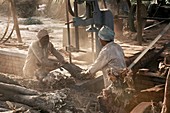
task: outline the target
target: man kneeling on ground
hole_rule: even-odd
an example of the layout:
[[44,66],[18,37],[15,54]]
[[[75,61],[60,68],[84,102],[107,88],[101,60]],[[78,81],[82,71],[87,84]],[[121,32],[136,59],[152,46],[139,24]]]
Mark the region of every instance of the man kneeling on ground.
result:
[[[63,56],[55,49],[53,45],[49,40],[49,35],[47,31],[47,30],[42,29],[44,30],[40,30],[37,35],[38,40],[35,41],[31,43],[31,45],[29,47],[28,52],[25,63],[23,69],[23,73],[25,77],[30,78],[34,78],[36,77],[39,81],[43,81],[43,78],[47,76],[47,75],[51,70],[55,69],[61,65],[62,64],[66,63]],[[56,61],[52,61],[48,59],[49,54],[51,54],[55,56],[57,58],[58,62]]]

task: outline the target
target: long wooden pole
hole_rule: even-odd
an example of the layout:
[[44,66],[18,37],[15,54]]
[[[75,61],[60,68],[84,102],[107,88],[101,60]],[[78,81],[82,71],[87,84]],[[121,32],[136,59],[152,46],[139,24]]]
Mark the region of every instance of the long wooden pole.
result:
[[[79,44],[79,30],[78,26],[75,26],[75,40],[76,48],[79,52],[79,47],[80,49]],[[77,3],[78,2],[74,1],[74,11],[75,17],[78,17],[78,8]]]
[[69,19],[68,6],[68,0],[65,1],[66,5],[66,14],[67,26],[67,30],[68,38],[68,42],[69,56],[69,62],[72,63],[71,50],[70,51],[71,41],[70,37],[71,39],[70,34],[70,30]]
[[169,80],[170,72],[170,68],[169,68],[167,77],[166,78],[165,88],[164,91],[165,89],[164,94],[163,106],[161,112],[162,113],[167,113],[167,104],[168,90],[169,89],[168,86],[169,82],[170,78]]
[[148,52],[149,48],[150,50],[152,46],[162,37],[165,32],[167,32],[167,31],[170,27],[170,23],[169,23],[158,36],[154,39],[146,49],[134,60],[128,67],[129,71],[143,56]]
[[141,13],[141,9],[142,1],[141,0],[137,0],[137,40],[140,45],[142,44],[142,22]]
[[16,11],[15,4],[14,5],[14,0],[9,0],[9,1],[11,5],[11,9],[14,23],[15,30],[17,35],[17,39],[19,43],[22,43],[21,35],[20,32],[18,22]]

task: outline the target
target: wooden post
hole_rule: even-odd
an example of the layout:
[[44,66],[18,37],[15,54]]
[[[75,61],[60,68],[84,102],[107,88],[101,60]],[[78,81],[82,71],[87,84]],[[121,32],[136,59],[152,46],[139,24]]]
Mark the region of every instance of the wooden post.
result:
[[13,0],[9,0],[9,1],[11,5],[11,10],[13,18],[15,30],[17,35],[17,39],[19,43],[22,43],[21,35],[20,32],[18,22],[16,11],[15,5]]
[[168,94],[169,85],[168,87],[170,79],[169,77],[170,75],[170,67],[168,70],[168,74],[167,74],[165,86],[164,93],[164,97],[163,104],[162,108],[161,113],[168,113],[167,111],[168,105],[167,107],[168,103],[168,100],[167,99],[169,95]]
[[70,50],[71,42],[70,38],[71,40],[70,35],[70,31],[69,18],[69,14],[68,10],[69,12],[68,5],[68,0],[66,0],[65,5],[66,3],[66,13],[67,27],[68,38],[68,42],[69,54],[69,62],[72,63],[71,51]]
[[141,13],[141,9],[142,1],[141,0],[137,0],[137,40],[140,45],[142,44],[142,22]]

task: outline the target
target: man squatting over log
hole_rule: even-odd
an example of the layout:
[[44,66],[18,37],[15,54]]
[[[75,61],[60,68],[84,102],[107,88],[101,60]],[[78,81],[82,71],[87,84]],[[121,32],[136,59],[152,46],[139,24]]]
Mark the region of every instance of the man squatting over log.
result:
[[122,72],[126,72],[124,70],[126,69],[126,65],[124,57],[124,53],[121,47],[121,46],[114,42],[114,33],[109,27],[105,26],[104,26],[99,30],[98,34],[101,45],[103,46],[95,62],[85,71],[81,73],[85,75],[86,76],[93,76],[97,71],[102,70],[103,73],[104,83],[105,88],[100,96],[98,96],[98,100],[100,104],[101,111],[105,113],[124,113],[124,111],[123,110],[119,110],[122,105],[121,101],[122,102],[126,101],[124,100],[122,100],[124,96],[124,90],[126,86],[124,86],[123,81],[124,76],[123,78]]
[[[43,80],[47,75],[50,71],[56,69],[56,67],[58,67],[62,64],[68,63],[64,60],[64,57],[55,49],[53,45],[49,40],[49,35],[47,31],[43,29],[39,31],[37,35],[38,40],[35,41],[31,43],[31,45],[29,47],[28,52],[25,63],[23,69],[23,73],[25,77],[34,78],[36,77],[40,82],[43,82]],[[51,54],[55,56],[57,58],[58,62],[57,61],[53,61],[48,59],[49,54]]]

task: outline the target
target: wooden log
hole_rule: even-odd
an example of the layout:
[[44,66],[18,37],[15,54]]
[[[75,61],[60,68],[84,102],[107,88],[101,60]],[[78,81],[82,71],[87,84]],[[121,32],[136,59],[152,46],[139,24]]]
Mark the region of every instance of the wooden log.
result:
[[4,112],[15,111],[13,110],[18,111],[16,109],[20,110],[19,109],[22,111],[20,112],[25,112],[23,113],[30,111],[28,112],[35,113],[39,113],[39,111],[35,110],[33,110],[33,108],[29,106],[22,104],[13,102],[5,101],[0,101],[0,104],[3,106],[0,106],[0,113]]
[[0,94],[2,94],[4,100],[2,101],[10,101],[23,104],[32,107],[37,110],[43,111],[48,113],[51,112],[59,110],[59,109],[65,105],[63,102],[63,100],[68,96],[62,96],[65,95],[65,94],[59,91],[58,93],[57,91],[54,93],[40,93],[40,92],[29,89],[27,89],[21,86],[11,84],[1,83],[0,84]]
[[5,74],[1,74],[0,72],[0,82],[11,84],[19,85],[19,83],[18,82],[11,79],[7,76]]
[[0,93],[3,93],[3,96],[6,98],[4,99],[10,101],[14,102],[21,103],[25,105],[27,105],[31,107],[35,107],[39,110],[42,110],[48,112],[48,110],[52,109],[53,106],[54,108],[54,106],[46,105],[48,104],[44,101],[46,100],[41,99],[40,96],[41,95],[30,96],[32,95],[25,95],[19,94],[15,92],[8,91],[2,90],[0,90]]
[[30,95],[38,95],[39,93],[39,92],[34,90],[28,89],[24,87],[16,85],[10,84],[8,84],[0,82],[0,88],[1,90],[5,90],[15,93],[15,92],[19,94]]
[[82,71],[82,69],[74,64],[70,63],[67,63],[62,66],[62,67],[68,71],[71,75],[72,77],[79,78],[80,74]]
[[[67,70],[71,75],[73,77],[78,78],[79,77],[81,72],[82,72],[83,69],[82,69],[78,66],[72,63],[64,63],[66,64],[62,64],[61,66],[55,68],[63,68]],[[51,61],[58,62],[55,58],[52,57],[48,59]]]

